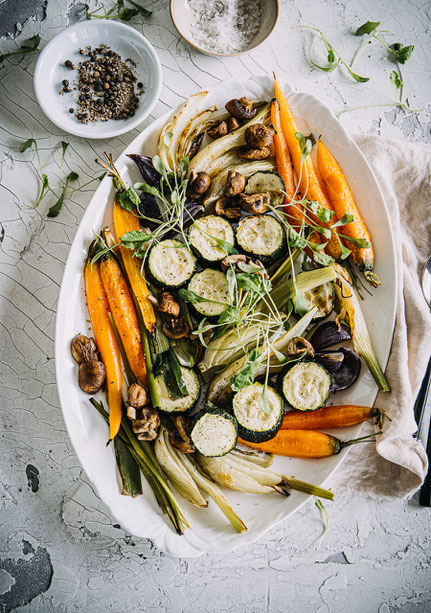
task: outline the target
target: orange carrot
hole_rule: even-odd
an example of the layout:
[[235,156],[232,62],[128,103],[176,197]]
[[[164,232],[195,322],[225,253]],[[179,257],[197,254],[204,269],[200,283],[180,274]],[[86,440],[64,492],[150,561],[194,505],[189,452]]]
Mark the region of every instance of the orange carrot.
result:
[[381,415],[381,411],[376,408],[354,405],[336,405],[323,407],[314,411],[291,411],[285,414],[281,428],[293,430],[310,430],[322,428],[334,428],[351,426]]
[[120,337],[131,368],[138,381],[143,385],[147,385],[147,376],[143,351],[138,317],[131,293],[126,280],[114,256],[109,252],[102,261],[100,265],[100,273],[112,316]]
[[100,266],[98,262],[92,265],[88,259],[84,267],[84,277],[87,305],[96,344],[106,370],[106,385],[109,410],[110,440],[114,438],[118,432],[121,423],[122,413],[122,376],[120,350],[108,315],[109,307],[100,273]]
[[[331,209],[321,178],[319,176],[309,155],[303,160],[301,148],[298,140],[296,136],[298,129],[293,115],[285,97],[279,86],[276,77],[274,82],[275,90],[275,94],[280,106],[280,118],[283,131],[287,145],[289,149],[293,167],[299,181],[299,189],[302,197],[312,201],[317,201],[322,208]],[[337,236],[332,234],[325,251],[335,259],[339,259],[341,251]],[[317,224],[323,227],[329,227],[328,224],[322,223],[311,211],[307,213]],[[338,220],[333,218],[332,223]]]
[[346,441],[341,441],[337,438],[333,436],[312,430],[291,430],[283,429],[278,432],[275,437],[268,441],[260,443],[252,443],[238,438],[239,442],[250,447],[266,452],[290,457],[307,458],[319,458],[331,456],[338,453],[345,447],[362,441],[380,433],[376,433],[359,438]]
[[[286,196],[285,201],[286,203],[291,201],[295,192],[295,186],[291,161],[289,152],[285,138],[282,129],[280,115],[280,107],[277,100],[273,99],[271,103],[271,122],[276,132],[273,138],[276,157],[277,169],[285,184]],[[302,213],[295,207],[293,207],[297,213],[289,212],[294,217],[298,218],[301,223],[302,219]],[[289,208],[288,206],[285,209],[287,213]]]
[[[318,167],[324,183],[333,209],[336,217],[340,220],[345,213],[350,214],[354,217],[354,221],[341,227],[339,233],[355,239],[366,239],[370,244],[370,248],[361,248],[349,242],[348,246],[352,253],[352,259],[362,271],[367,270],[372,270],[374,266],[374,253],[369,232],[360,214],[349,186],[345,177],[339,165],[333,156],[320,139],[317,149],[317,157]],[[348,242],[348,238],[343,240]]]
[[[151,333],[153,332],[156,324],[155,316],[153,306],[148,298],[148,289],[145,279],[141,273],[141,261],[137,258],[133,256],[133,251],[120,245],[120,251],[125,270],[131,287],[136,298],[145,327]],[[121,206],[116,196],[113,209],[113,218],[115,230],[118,239],[129,231],[140,231],[140,226],[138,217]]]

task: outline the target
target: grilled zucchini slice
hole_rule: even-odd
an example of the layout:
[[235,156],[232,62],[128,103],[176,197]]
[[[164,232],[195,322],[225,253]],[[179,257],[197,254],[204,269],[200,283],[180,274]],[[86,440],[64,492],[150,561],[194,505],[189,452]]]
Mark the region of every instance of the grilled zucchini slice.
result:
[[282,397],[271,387],[267,386],[267,398],[270,411],[268,413],[264,412],[260,406],[262,395],[264,391],[264,385],[258,382],[255,382],[239,391],[234,395],[232,403],[233,413],[238,423],[238,435],[245,440],[257,443],[267,441],[275,436],[281,425],[284,412],[284,405]]
[[156,377],[155,380],[160,399],[160,405],[158,408],[162,411],[171,415],[182,414],[182,415],[190,413],[195,407],[199,401],[202,389],[202,383],[198,372],[192,369],[181,367],[181,374],[188,393],[186,396],[177,398],[172,397],[161,374]]
[[244,253],[250,257],[259,259],[266,266],[271,265],[285,255],[287,248],[287,242],[285,232],[281,223],[271,215],[267,214],[263,215],[251,215],[243,218],[239,223],[237,228],[236,239],[238,248]]
[[312,361],[297,363],[286,371],[285,369],[279,376],[278,381],[279,388],[286,402],[294,409],[305,411],[312,411],[324,406],[329,398],[332,388],[332,380],[331,376],[324,367],[317,363]]
[[[315,322],[319,322],[327,318],[333,310],[335,293],[333,283],[329,282],[315,288],[303,292],[303,294],[307,303],[309,310],[315,306],[318,310],[313,319]],[[293,296],[292,301],[295,308],[296,305],[295,296]],[[297,280],[299,280],[302,273],[297,275]],[[295,315],[299,318],[300,318],[300,315]]]
[[226,275],[220,271],[211,268],[207,268],[200,272],[195,274],[190,281],[188,285],[188,289],[207,301],[203,302],[194,302],[193,306],[198,315],[213,318],[217,317],[229,306],[230,302],[229,292]]
[[221,217],[214,215],[209,215],[200,218],[194,222],[189,231],[189,240],[193,251],[200,260],[208,264],[213,264],[222,260],[226,255],[226,250],[222,248],[216,239],[224,241],[232,245],[234,244],[234,232],[232,227],[229,222]]
[[285,200],[285,183],[278,173],[270,171],[258,171],[250,176],[247,182],[244,190],[246,194],[252,194],[266,192],[270,194],[271,205],[275,207],[283,204]]
[[195,271],[196,265],[196,258],[191,251],[178,240],[174,239],[167,239],[158,243],[152,247],[147,260],[146,267],[147,274],[151,282],[158,287],[171,288],[178,288],[185,284],[192,276]]
[[196,449],[205,457],[218,457],[228,454],[235,446],[237,441],[238,429],[236,419],[229,413],[221,409],[204,409],[197,414],[193,419],[190,430],[190,437]]

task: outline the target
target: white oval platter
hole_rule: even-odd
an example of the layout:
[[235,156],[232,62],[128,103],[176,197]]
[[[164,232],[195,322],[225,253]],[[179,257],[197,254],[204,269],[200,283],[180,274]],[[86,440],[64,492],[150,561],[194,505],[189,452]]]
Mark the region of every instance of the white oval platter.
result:
[[[253,541],[301,507],[310,497],[295,491],[287,498],[275,494],[261,496],[225,491],[229,501],[247,525],[249,532],[237,534],[212,501],[206,509],[198,509],[181,500],[192,527],[181,536],[176,534],[165,515],[161,512],[148,485],[144,480],[144,495],[133,499],[120,495],[116,475],[116,467],[112,448],[106,448],[107,430],[106,424],[77,385],[77,368],[70,354],[70,340],[79,332],[91,335],[82,282],[82,269],[88,246],[93,239],[92,230],[98,231],[112,221],[111,212],[114,192],[109,178],[105,178],[94,194],[76,233],[66,265],[60,292],[56,325],[55,357],[58,392],[67,430],[80,462],[100,497],[123,528],[135,536],[148,538],[163,551],[177,557],[194,557],[204,553],[223,553]],[[359,208],[371,233],[376,255],[376,271],[383,283],[370,297],[367,293],[362,304],[375,349],[381,364],[385,368],[391,347],[396,307],[396,264],[393,238],[388,215],[382,194],[371,169],[363,155],[329,108],[311,94],[296,91],[287,83],[281,83],[297,120],[299,128],[304,134],[320,135],[339,162],[353,191]],[[277,457],[274,463],[275,470],[320,485],[324,484],[346,456],[345,449],[340,455],[318,460],[306,460]],[[273,81],[268,75],[247,80],[224,82],[209,92],[205,105],[215,104],[221,109],[229,98],[245,96],[257,100],[270,100],[273,95]],[[159,132],[169,117],[168,113],[143,131],[125,150],[116,162],[121,175],[130,183],[141,179],[133,162],[126,157],[127,153],[143,153],[154,156]],[[377,393],[377,387],[364,363],[360,378],[352,388],[336,395],[336,404],[349,403],[372,405]],[[346,438],[356,437],[362,427],[357,426],[334,432]]]

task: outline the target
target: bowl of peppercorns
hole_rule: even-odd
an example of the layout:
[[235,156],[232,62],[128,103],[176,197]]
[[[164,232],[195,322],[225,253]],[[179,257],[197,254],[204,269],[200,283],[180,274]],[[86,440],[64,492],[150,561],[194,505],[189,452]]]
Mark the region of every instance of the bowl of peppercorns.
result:
[[115,21],[100,20],[80,22],[64,30],[50,41],[39,56],[35,69],[34,86],[37,99],[46,116],[56,125],[65,131],[84,138],[105,139],[120,135],[136,127],[148,117],[159,97],[162,81],[161,65],[155,50],[146,38],[132,27]]

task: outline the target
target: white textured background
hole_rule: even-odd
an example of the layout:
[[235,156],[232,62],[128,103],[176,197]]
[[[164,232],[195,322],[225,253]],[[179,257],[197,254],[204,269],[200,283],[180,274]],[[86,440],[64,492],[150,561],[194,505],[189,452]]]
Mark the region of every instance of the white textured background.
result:
[[[430,527],[431,510],[418,507],[416,502],[386,501],[382,502],[337,491],[337,501],[327,505],[331,517],[328,532],[321,541],[322,522],[313,502],[254,544],[224,556],[206,556],[190,561],[173,559],[158,552],[147,540],[135,540],[114,523],[86,480],[66,434],[57,398],[53,358],[54,324],[58,289],[70,244],[92,192],[92,185],[67,200],[57,220],[45,218],[51,202],[48,197],[36,211],[26,209],[21,203],[34,201],[37,185],[34,152],[18,153],[19,144],[30,136],[37,139],[48,174],[58,172],[59,151],[53,159],[53,150],[65,136],[42,115],[34,98],[32,82],[35,55],[5,61],[0,68],[0,222],[0,611],[51,612],[136,612],[160,613],[245,612],[354,613],[431,612]],[[380,46],[363,55],[356,71],[372,79],[366,84],[355,84],[341,72],[325,74],[311,68],[306,58],[312,35],[290,27],[301,23],[321,27],[343,56],[350,58],[359,41],[351,33],[366,20],[379,20],[405,44],[415,43],[415,52],[407,65],[406,92],[412,107],[424,110],[418,114],[407,114],[397,108],[372,108],[342,115],[348,129],[420,142],[431,142],[430,125],[431,96],[430,45],[431,5],[423,0],[294,0],[282,2],[280,22],[270,39],[256,51],[238,58],[214,59],[195,53],[178,38],[169,17],[166,0],[142,3],[155,11],[143,24],[133,21],[157,48],[163,67],[164,85],[153,119],[194,93],[229,77],[243,77],[275,71],[298,87],[317,93],[337,112],[348,107],[391,102],[394,89],[387,76],[392,68]],[[35,33],[40,33],[43,43],[82,16],[83,4],[58,0],[4,0],[0,5],[0,37],[1,51],[10,50]],[[68,136],[67,169],[78,171],[82,184],[97,172],[93,159],[107,149],[116,156],[137,134],[133,133],[108,141],[87,142]],[[38,468],[40,484],[33,493],[28,481],[29,465]]]

